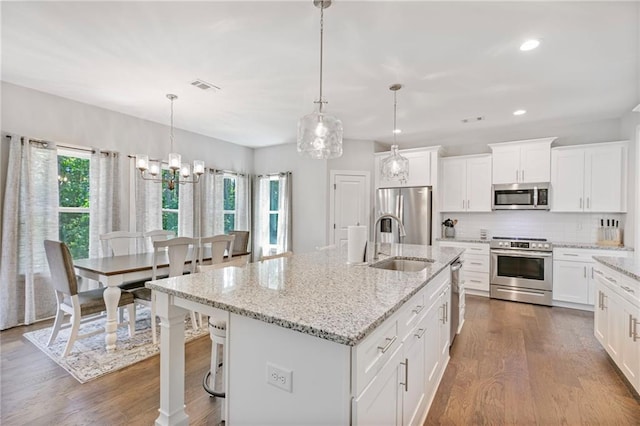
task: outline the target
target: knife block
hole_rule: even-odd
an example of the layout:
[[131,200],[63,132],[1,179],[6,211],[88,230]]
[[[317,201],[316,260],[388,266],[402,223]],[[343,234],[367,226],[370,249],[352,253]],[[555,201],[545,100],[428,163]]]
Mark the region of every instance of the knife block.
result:
[[613,227],[598,227],[598,236],[597,245],[603,246],[618,247],[623,246],[623,236],[622,229]]

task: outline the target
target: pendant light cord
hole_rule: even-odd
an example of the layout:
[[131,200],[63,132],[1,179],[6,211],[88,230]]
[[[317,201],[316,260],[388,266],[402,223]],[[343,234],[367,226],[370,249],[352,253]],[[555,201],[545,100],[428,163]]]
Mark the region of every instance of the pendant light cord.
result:
[[173,106],[174,98],[171,98],[171,104],[170,123],[171,123],[170,132],[171,151],[169,152],[173,153],[174,152],[173,148],[174,144],[174,136],[173,127],[174,113]]
[[321,13],[320,22],[320,70],[319,99],[318,104],[319,102],[319,112],[322,113],[323,105],[324,102],[322,97],[323,77],[323,20],[324,4],[322,4],[320,8]]
[[394,116],[393,131],[393,135],[394,145],[396,144],[397,124],[397,91],[394,91]]

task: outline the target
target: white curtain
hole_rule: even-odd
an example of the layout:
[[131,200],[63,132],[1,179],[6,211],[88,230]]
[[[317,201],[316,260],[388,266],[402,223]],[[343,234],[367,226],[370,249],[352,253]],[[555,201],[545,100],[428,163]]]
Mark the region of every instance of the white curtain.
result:
[[57,153],[54,144],[33,142],[12,134],[11,138],[4,201],[2,242],[0,272],[0,330],[22,324],[30,324],[39,319],[53,316],[56,305],[43,243],[45,239],[58,240],[58,180]]
[[[142,179],[142,178],[135,168],[135,159],[132,159],[131,164],[135,171],[135,196],[136,232],[145,232],[153,230],[162,229],[162,185],[156,182]],[[153,247],[149,241],[145,241],[147,253],[153,251]]]
[[214,175],[214,186],[213,191],[214,204],[213,225],[213,235],[225,234],[224,233],[224,174],[221,172],[216,172]]
[[292,215],[292,184],[291,173],[287,172],[279,176],[278,222],[277,245],[278,245],[277,252],[279,253],[291,250],[292,248],[292,225],[291,221]]
[[269,254],[269,210],[270,176],[256,176],[255,181],[254,206],[254,215],[253,244],[252,257],[254,261],[259,260],[262,254]]
[[188,183],[183,184],[176,184],[177,188],[179,185],[178,224],[178,236],[185,237],[194,237],[194,210],[195,212],[194,186],[199,184]]
[[94,148],[90,160],[90,223],[89,246],[89,257],[107,256],[108,254],[102,252],[99,241],[100,234],[120,230],[120,201],[119,156],[117,152],[102,151]]
[[236,219],[235,228],[236,230],[249,231],[251,228],[251,219],[250,215],[251,209],[251,181],[248,175],[238,175],[236,182]]
[[215,206],[214,189],[215,171],[211,169],[207,169],[204,174],[200,178],[200,236],[209,236],[214,235],[213,219]]

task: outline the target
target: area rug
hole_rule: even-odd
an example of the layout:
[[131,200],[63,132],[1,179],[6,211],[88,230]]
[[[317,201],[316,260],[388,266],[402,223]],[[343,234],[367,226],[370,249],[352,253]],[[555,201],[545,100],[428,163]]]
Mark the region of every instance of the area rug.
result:
[[[119,326],[117,332],[117,350],[108,353],[105,348],[105,333],[99,333],[87,338],[76,340],[70,354],[64,359],[62,355],[71,329],[60,330],[56,339],[50,347],[46,346],[52,327],[25,333],[25,337],[80,382],[84,383],[151,357],[159,353],[159,346],[152,343],[150,312],[147,307],[139,307],[136,312],[136,332],[133,338],[129,338],[128,325]],[[195,332],[191,326],[190,318],[186,318],[185,327],[185,338],[187,342],[208,334],[207,328]],[[80,333],[84,334],[104,327],[106,318],[81,325]]]

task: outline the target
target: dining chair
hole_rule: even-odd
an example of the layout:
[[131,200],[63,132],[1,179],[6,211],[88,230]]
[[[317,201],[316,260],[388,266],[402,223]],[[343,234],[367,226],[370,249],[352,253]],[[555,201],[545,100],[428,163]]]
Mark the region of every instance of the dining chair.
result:
[[138,253],[141,248],[143,235],[141,232],[113,231],[115,232],[104,233],[99,236],[101,244],[102,250],[104,256],[118,256]]
[[[169,277],[173,277],[183,275],[185,271],[185,264],[190,261],[188,268],[190,273],[195,273],[197,245],[197,240],[192,238],[184,237],[180,237],[164,240],[154,241],[152,276],[152,280],[158,279],[158,266],[161,255],[167,255],[169,262]],[[134,302],[151,307],[151,317],[152,339],[154,345],[157,344],[156,323],[156,311],[154,294],[149,288],[144,287],[128,290],[133,294]],[[191,311],[191,318],[193,329],[198,331],[199,327],[196,317],[195,312]]]
[[[49,346],[54,342],[60,330],[71,327],[71,332],[64,350],[62,357],[66,357],[70,352],[76,340],[89,337],[105,330],[100,330],[79,335],[80,324],[105,317],[99,313],[107,311],[103,296],[105,288],[100,288],[82,292],[78,292],[78,284],[74,269],[72,256],[66,244],[60,241],[46,240],[44,242],[46,256],[48,262],[57,303],[56,314],[52,331],[46,346]],[[127,292],[122,292],[119,300],[118,307],[127,306],[128,314],[129,334],[132,338],[135,333],[135,318],[134,299],[133,295]],[[65,314],[71,315],[69,323],[63,324]]]
[[204,260],[205,253],[209,248],[211,253],[211,260],[206,262],[209,265],[213,265],[223,263],[225,252],[227,252],[230,259],[232,257],[235,239],[235,235],[220,234],[218,235],[207,237],[201,237],[199,242],[198,255],[198,266],[205,265]]
[[281,258],[288,258],[292,256],[294,252],[290,251],[285,251],[287,252],[284,252],[272,255],[262,256],[259,261]]
[[234,235],[235,239],[233,247],[233,255],[235,255],[247,253],[248,247],[249,238],[250,234],[249,231],[232,230],[227,233],[230,235]]
[[156,241],[165,240],[173,238],[176,236],[175,232],[170,230],[158,229],[159,230],[154,230],[143,233],[144,237],[149,239],[152,245]]

